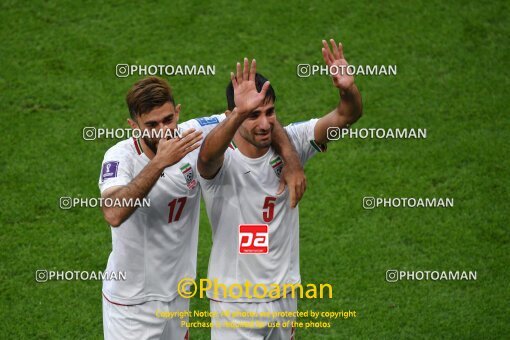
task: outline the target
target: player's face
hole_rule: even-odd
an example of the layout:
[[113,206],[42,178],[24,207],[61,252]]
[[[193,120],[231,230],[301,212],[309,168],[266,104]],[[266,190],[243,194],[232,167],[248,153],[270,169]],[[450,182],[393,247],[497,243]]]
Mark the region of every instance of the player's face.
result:
[[250,143],[258,148],[266,148],[270,146],[272,141],[271,137],[276,118],[275,110],[273,100],[260,106],[253,112],[250,115],[242,124],[239,129],[240,135]]
[[[177,127],[179,116],[179,108],[176,109],[173,104],[168,102],[163,105],[137,117],[136,122],[132,122],[136,125],[134,126],[130,123],[133,128],[138,128],[141,130],[153,130],[160,131],[164,135],[168,136],[173,135]],[[159,138],[144,137],[143,139],[147,146],[155,153],[157,152],[157,147],[159,143]]]

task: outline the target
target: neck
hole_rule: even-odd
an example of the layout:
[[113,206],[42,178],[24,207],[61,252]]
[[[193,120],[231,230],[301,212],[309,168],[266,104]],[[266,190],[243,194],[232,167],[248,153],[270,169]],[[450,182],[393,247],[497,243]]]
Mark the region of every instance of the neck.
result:
[[246,156],[250,158],[258,158],[266,154],[270,147],[259,148],[254,145],[250,143],[244,138],[240,135],[239,131],[237,131],[234,137],[234,142],[241,153]]

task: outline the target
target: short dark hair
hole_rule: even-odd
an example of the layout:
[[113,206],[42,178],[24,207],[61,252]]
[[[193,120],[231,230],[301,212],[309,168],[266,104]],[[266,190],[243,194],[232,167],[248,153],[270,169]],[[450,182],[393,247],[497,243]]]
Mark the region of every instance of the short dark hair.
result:
[[133,119],[141,115],[149,112],[167,103],[175,104],[170,86],[166,80],[153,76],[139,80],[131,87],[126,96],[126,101],[130,114]]
[[[234,95],[234,91],[232,81],[230,81],[226,89],[226,94],[227,100],[228,110],[232,111],[235,107]],[[271,84],[270,85],[265,95],[264,104],[266,104],[271,101],[274,103],[276,101],[276,97],[275,92]],[[268,81],[265,77],[258,73],[256,73],[255,82],[257,91],[261,91],[263,84]]]

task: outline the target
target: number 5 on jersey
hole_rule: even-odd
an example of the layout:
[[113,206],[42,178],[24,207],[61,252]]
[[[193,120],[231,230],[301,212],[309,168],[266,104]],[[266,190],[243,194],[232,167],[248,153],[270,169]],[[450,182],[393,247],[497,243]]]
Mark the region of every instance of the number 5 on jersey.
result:
[[268,223],[272,221],[274,217],[274,212],[276,197],[267,196],[265,199],[263,207],[263,212],[262,216],[264,222]]

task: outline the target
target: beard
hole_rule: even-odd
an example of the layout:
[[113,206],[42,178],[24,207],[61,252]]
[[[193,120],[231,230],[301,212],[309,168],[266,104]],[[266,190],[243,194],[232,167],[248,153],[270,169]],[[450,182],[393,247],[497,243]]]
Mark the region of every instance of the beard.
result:
[[[260,149],[263,149],[268,147],[271,145],[272,141],[271,134],[268,139],[264,140],[257,140],[257,135],[255,134],[250,134],[247,130],[241,129],[239,131],[241,136],[247,141],[254,146]],[[273,131],[269,131],[270,134]]]
[[270,146],[272,142],[271,137],[270,139],[263,141],[259,141],[253,140],[252,144],[258,148],[266,148]]
[[146,137],[143,138],[143,139],[145,143],[154,154],[158,153],[157,152],[157,144],[153,142],[153,141]]

